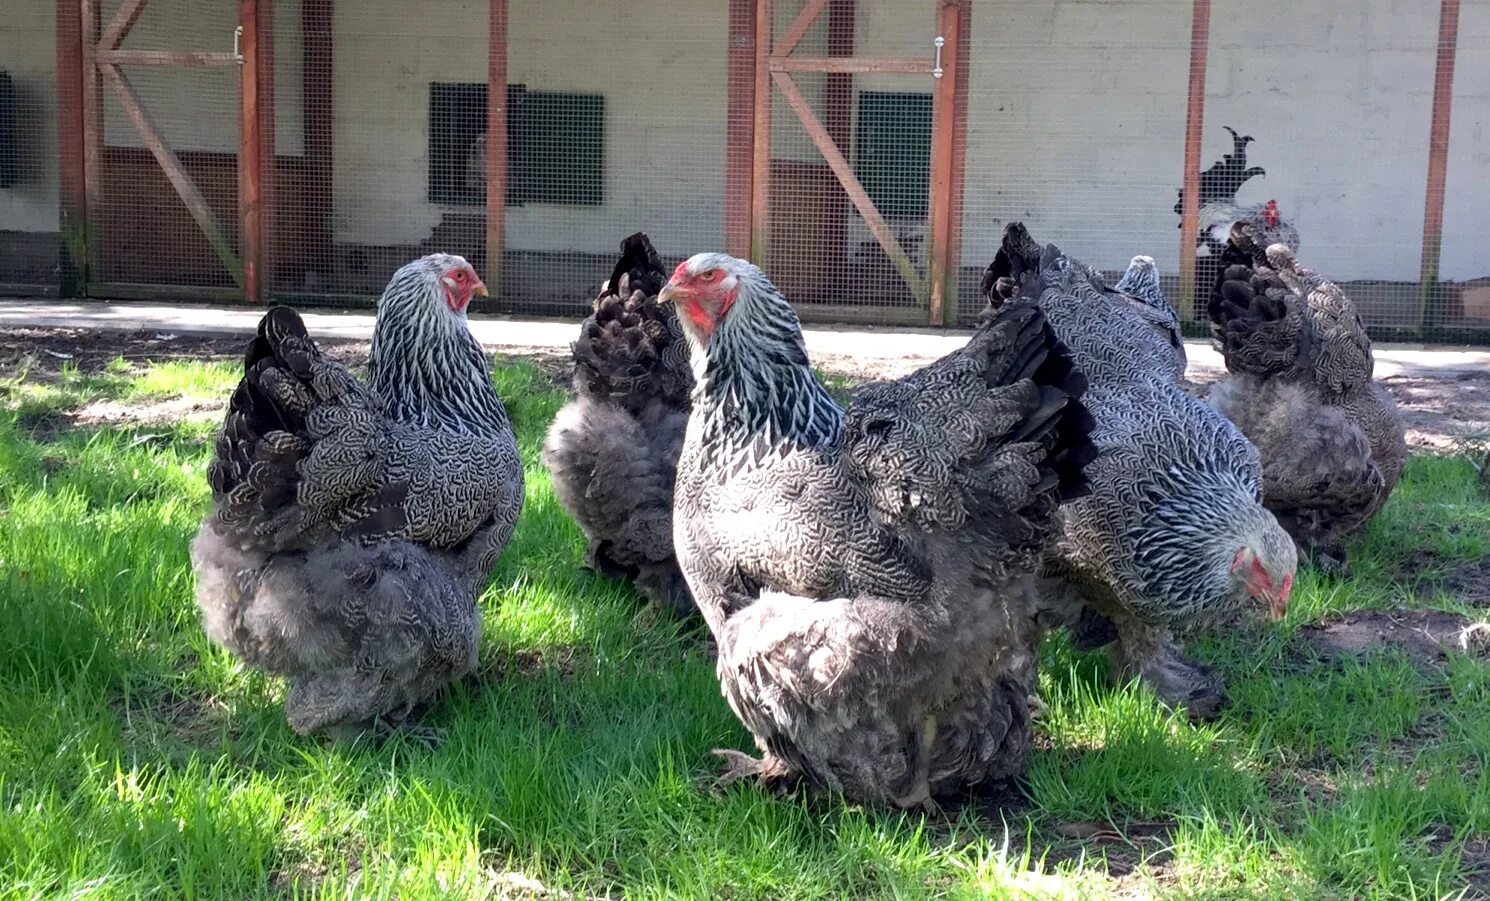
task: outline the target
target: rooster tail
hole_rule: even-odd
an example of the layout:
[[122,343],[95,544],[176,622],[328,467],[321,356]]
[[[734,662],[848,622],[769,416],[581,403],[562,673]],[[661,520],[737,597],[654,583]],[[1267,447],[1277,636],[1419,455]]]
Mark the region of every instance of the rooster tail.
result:
[[1003,439],[1008,442],[1039,442],[1047,449],[1040,491],[1054,490],[1061,500],[1071,500],[1091,493],[1084,469],[1098,456],[1090,435],[1096,423],[1081,401],[1087,389],[1087,380],[1070,353],[1051,328],[1043,312],[1032,302],[1020,302],[999,308],[987,319],[980,340],[990,350],[985,378],[990,386],[1006,385],[1028,378],[1040,389],[1022,418]]
[[[611,295],[626,297],[637,291],[650,298],[661,291],[667,276],[660,258],[645,232],[636,232],[623,240],[620,245],[621,255],[610,276],[602,289],[601,299]],[[625,282],[623,291],[623,275]]]
[[260,321],[256,335],[245,351],[243,376],[234,391],[208,469],[208,479],[225,521],[257,515],[294,502],[298,479],[297,464],[311,448],[304,424],[310,403],[309,379],[321,355],[298,314],[290,307],[278,306],[271,308]]
[[621,256],[572,347],[575,363],[574,386],[580,396],[620,404],[635,414],[659,396],[675,407],[686,407],[692,386],[686,346],[674,311],[657,303],[656,298],[667,278],[661,260],[645,234],[638,231],[621,242]]
[[[986,269],[981,284],[982,293],[988,299],[990,308],[996,308],[1019,296],[1031,297],[1030,288],[1038,277],[1043,249],[1035,242],[1022,222],[1011,222],[1005,228],[1000,247],[993,260]],[[992,315],[985,310],[985,322]]]

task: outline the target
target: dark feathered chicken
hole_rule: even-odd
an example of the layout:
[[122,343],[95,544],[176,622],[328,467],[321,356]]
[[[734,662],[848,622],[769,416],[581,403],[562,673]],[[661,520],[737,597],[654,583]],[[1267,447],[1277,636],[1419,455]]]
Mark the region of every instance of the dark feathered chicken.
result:
[[1255,598],[1280,617],[1286,609],[1296,564],[1293,544],[1261,502],[1261,470],[1256,450],[1233,425],[1174,384],[1170,344],[1126,303],[1114,303],[1100,276],[1051,245],[1041,249],[1018,222],[1007,227],[1001,249],[985,276],[984,289],[995,306],[1019,297],[1035,299],[1091,383],[1084,402],[1097,423],[1091,436],[1101,455],[1087,470],[1092,493],[1063,506],[1061,535],[1048,562],[1048,613],[1053,623],[1081,624],[1078,645],[1099,646],[1117,639],[1110,653],[1117,678],[1142,677],[1166,702],[1184,706],[1197,718],[1215,715],[1225,699],[1221,681],[1208,667],[1184,659],[1171,631],[1203,624]]
[[576,399],[564,407],[551,424],[542,457],[552,476],[557,499],[587,536],[589,566],[607,577],[628,580],[655,603],[682,614],[693,611],[693,603],[672,552],[672,508],[675,473],[687,419],[693,382],[684,339],[674,311],[656,302],[667,274],[645,234],[636,233],[621,243],[622,255],[573,344]]
[[1300,550],[1325,571],[1338,572],[1346,565],[1340,540],[1361,526],[1384,505],[1399,476],[1406,454],[1404,429],[1391,396],[1372,379],[1371,343],[1351,302],[1339,286],[1298,265],[1290,248],[1280,244],[1263,247],[1254,228],[1240,222],[1233,231],[1208,308],[1216,345],[1225,358],[1231,376],[1212,390],[1207,401],[1234,422],[1258,448],[1262,458],[1264,502],[1299,544]]
[[298,733],[332,727],[360,728],[378,717],[395,722],[431,693],[474,667],[480,631],[475,603],[516,524],[523,498],[523,473],[507,415],[491,384],[483,351],[468,329],[465,311],[473,293],[486,291],[466,260],[441,253],[400,268],[380,300],[366,385],[320,353],[295,311],[281,306],[268,311],[251,346],[208,470],[214,503],[191,548],[206,633],[249,665],[289,679],[288,720]]
[[828,787],[861,801],[914,807],[936,794],[1020,771],[1031,743],[1027,705],[1036,670],[1035,595],[1031,577],[1051,532],[1060,500],[1086,490],[1081,468],[1093,453],[1086,434],[1091,422],[1077,400],[1085,384],[1036,308],[1014,305],[988,322],[966,347],[900,381],[865,387],[844,412],[812,375],[796,314],[759,268],[721,253],[697,254],[677,268],[662,296],[677,303],[690,344],[697,387],[678,475],[673,534],[678,560],[719,648],[718,671],[724,695],[764,755],[759,761],[733,751],[729,779],[745,774]]

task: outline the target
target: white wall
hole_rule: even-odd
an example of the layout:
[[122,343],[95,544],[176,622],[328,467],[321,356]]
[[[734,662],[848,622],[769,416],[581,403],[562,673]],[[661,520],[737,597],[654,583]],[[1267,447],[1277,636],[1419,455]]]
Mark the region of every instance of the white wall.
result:
[[56,232],[58,228],[57,146],[55,73],[55,7],[42,0],[25,0],[21,3],[7,3],[2,14],[4,25],[0,29],[0,65],[8,71],[31,108],[32,121],[22,125],[22,139],[33,144],[23,149],[25,178],[13,188],[0,188],[0,230],[35,232]]
[[[1063,242],[1094,265],[1118,268],[1135,252],[1152,253],[1170,272],[1177,267],[1179,236],[1172,208],[1182,166],[1191,0],[974,0],[963,264],[977,265],[992,252],[1005,221],[1023,218],[1040,237]],[[1230,148],[1223,123],[1256,136],[1250,157],[1270,173],[1242,189],[1244,202],[1275,198],[1304,234],[1306,260],[1338,278],[1417,278],[1438,8],[1437,0],[1360,0],[1350,3],[1255,0],[1213,5],[1203,166]],[[536,90],[594,91],[606,96],[606,185],[602,207],[531,204],[508,211],[508,236],[513,249],[607,252],[632,228],[647,228],[668,255],[722,243],[727,9],[719,0],[681,0],[676,4],[511,0],[509,77]],[[335,80],[336,234],[343,242],[415,243],[429,236],[443,212],[425,201],[428,82],[486,80],[486,0],[370,0],[337,3]],[[1464,0],[1461,13],[1442,270],[1452,280],[1490,275],[1490,0]],[[32,154],[42,176],[0,193],[0,229],[52,231],[56,229],[55,8],[51,0],[9,0],[0,34],[0,59],[46,118]],[[136,67],[131,77],[176,147],[229,151],[236,142],[237,71],[149,73]],[[125,46],[228,50],[235,16],[233,0],[154,0]],[[860,0],[855,40],[860,54],[907,56],[929,53],[936,8],[933,0]],[[277,143],[281,154],[301,152],[299,0],[277,0]],[[781,158],[817,159],[778,93],[773,116]],[[930,78],[859,76],[859,90],[930,90]],[[106,124],[110,144],[140,145],[110,96]],[[807,37],[798,53],[823,53],[822,25]],[[803,77],[804,92],[816,104],[821,81]],[[781,3],[778,34],[796,10]]]
[[[517,1],[511,4],[509,28],[509,81],[537,90],[598,92],[605,96],[605,201],[601,207],[529,204],[508,209],[507,242],[513,250],[574,250],[609,253],[630,230],[646,229],[666,255],[722,243],[726,109],[726,7],[710,0],[680,0],[671,4],[595,3],[590,0]],[[395,0],[337,3],[335,27],[338,38],[335,72],[336,239],[373,244],[415,243],[428,237],[441,218],[442,209],[426,201],[428,84],[433,81],[486,82],[488,6],[484,0],[428,0],[413,17]]]
[[1490,275],[1490,157],[1490,1],[1468,0],[1461,5],[1452,117],[1441,269],[1443,278],[1462,280]]
[[[56,8],[53,0],[8,0],[0,17],[0,62],[17,82],[39,120],[38,127],[22,139],[37,142],[27,147],[28,178],[15,188],[0,189],[0,230],[51,232],[59,227],[56,104]],[[148,113],[175,149],[237,152],[240,68],[134,67],[124,69]],[[121,46],[126,49],[231,51],[237,18],[235,0],[152,0]],[[276,81],[276,145],[279,154],[301,154],[301,53],[299,0],[277,0],[275,25]],[[106,145],[142,148],[144,144],[111,90],[105,85],[103,100]],[[104,3],[106,17],[116,4]]]

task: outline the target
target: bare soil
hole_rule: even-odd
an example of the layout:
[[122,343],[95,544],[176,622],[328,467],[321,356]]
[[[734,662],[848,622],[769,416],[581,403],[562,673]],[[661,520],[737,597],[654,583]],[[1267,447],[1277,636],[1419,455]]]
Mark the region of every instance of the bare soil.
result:
[[1474,622],[1459,614],[1417,610],[1357,611],[1330,618],[1301,628],[1300,633],[1305,642],[1323,655],[1332,657],[1361,656],[1380,648],[1399,648],[1420,670],[1441,666],[1450,651],[1490,659],[1490,624]]

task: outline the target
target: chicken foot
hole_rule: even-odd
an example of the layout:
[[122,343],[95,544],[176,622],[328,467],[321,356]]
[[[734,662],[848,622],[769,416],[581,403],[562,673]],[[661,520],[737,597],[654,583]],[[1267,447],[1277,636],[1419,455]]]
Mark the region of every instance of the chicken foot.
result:
[[937,733],[937,721],[935,716],[928,717],[918,729],[912,730],[906,737],[906,772],[899,781],[896,795],[891,799],[898,808],[905,809],[919,808],[934,813],[937,807],[931,797],[930,782],[930,767],[933,747]]
[[718,777],[717,786],[726,787],[742,779],[752,777],[769,790],[780,792],[789,789],[794,781],[790,768],[782,761],[768,754],[755,758],[739,750],[716,748],[711,753],[727,762],[727,767]]

